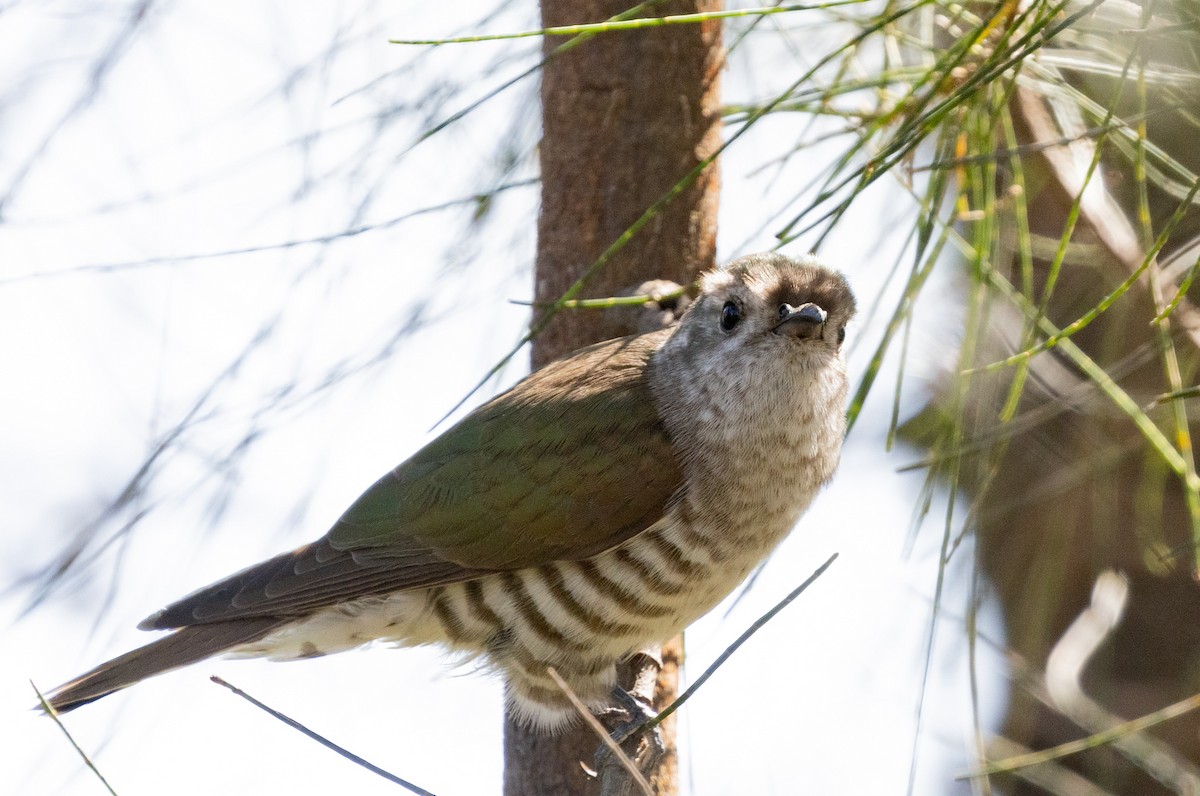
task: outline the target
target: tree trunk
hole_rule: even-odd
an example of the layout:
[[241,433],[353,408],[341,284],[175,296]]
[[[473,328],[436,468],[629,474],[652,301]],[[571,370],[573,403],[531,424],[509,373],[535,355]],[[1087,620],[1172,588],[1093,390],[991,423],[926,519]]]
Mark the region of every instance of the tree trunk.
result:
[[[535,295],[538,304],[555,301],[648,209],[720,146],[719,73],[723,59],[720,22],[600,34],[546,63],[542,83],[543,135],[541,145],[542,205],[539,219]],[[710,166],[591,277],[580,296],[602,297],[623,294],[649,279],[666,279],[685,285],[714,263],[718,173]],[[509,796],[598,793],[579,763],[590,766],[599,741],[589,729],[577,728],[550,737],[506,721],[505,729],[505,793]],[[625,333],[611,314],[565,310],[554,317],[533,342],[534,368],[583,345]],[[544,27],[602,21],[630,8],[627,0],[547,0],[541,8]],[[676,793],[674,725],[671,719],[662,728],[668,752],[652,780],[659,794]],[[655,706],[673,696],[682,643],[677,640],[664,647]],[[664,15],[718,9],[716,0],[655,5],[653,12]],[[544,46],[548,57],[565,39],[548,36]]]

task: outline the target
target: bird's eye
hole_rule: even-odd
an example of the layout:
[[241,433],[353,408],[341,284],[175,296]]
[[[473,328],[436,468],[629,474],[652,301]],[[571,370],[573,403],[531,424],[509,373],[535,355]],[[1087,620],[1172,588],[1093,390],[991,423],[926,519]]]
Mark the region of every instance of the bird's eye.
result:
[[722,330],[728,332],[732,330],[741,319],[741,313],[740,309],[736,303],[732,301],[727,301],[723,306],[721,313],[720,325]]
[[778,309],[778,315],[781,320],[785,319],[791,311],[791,307],[786,303],[780,305]]
[[839,327],[837,335],[837,342],[840,346],[844,341],[846,336],[846,332],[845,327]]

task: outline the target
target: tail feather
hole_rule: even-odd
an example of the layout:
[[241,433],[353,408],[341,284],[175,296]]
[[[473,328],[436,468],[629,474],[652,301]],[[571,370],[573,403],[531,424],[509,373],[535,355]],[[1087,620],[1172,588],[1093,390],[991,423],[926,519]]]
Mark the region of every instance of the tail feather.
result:
[[240,645],[258,640],[287,622],[276,617],[264,617],[184,627],[165,637],[106,662],[53,690],[47,697],[48,703],[59,713],[67,712],[152,676],[208,658]]

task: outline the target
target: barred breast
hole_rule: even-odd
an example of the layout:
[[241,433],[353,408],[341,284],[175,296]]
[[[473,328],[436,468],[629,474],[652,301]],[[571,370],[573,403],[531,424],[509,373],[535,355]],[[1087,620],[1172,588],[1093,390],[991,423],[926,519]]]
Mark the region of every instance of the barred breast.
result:
[[796,420],[782,434],[722,423],[706,443],[723,451],[693,470],[690,486],[655,526],[615,548],[579,561],[564,560],[467,581],[336,605],[237,652],[288,660],[335,652],[379,639],[403,645],[438,643],[503,675],[510,709],[520,720],[549,731],[576,720],[575,712],[546,671],[552,666],[590,708],[607,706],[616,680],[615,662],[644,645],[668,639],[723,600],[787,534],[836,465],[842,424],[821,422],[811,409],[795,413]]
[[[461,582],[363,599],[331,607],[238,650],[241,654],[290,659],[335,652],[378,639],[404,645],[439,643],[500,673],[505,678],[510,712],[527,723],[550,731],[575,719],[575,712],[546,671],[552,666],[590,708],[609,705],[617,660],[647,644],[667,640],[716,605],[762,561],[786,535],[837,466],[845,426],[842,412],[847,390],[843,361],[831,354],[807,354],[798,367],[780,370],[769,358],[738,372],[690,370],[675,380],[680,408],[668,426],[683,460],[686,484],[658,523],[614,548],[582,560],[563,560]],[[763,422],[762,403],[779,415],[773,422]]]

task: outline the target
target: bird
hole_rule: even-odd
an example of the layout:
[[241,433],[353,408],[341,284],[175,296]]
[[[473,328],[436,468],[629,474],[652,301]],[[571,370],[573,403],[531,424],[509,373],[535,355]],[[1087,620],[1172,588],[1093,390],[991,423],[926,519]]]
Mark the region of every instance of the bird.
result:
[[170,634],[100,665],[51,691],[47,702],[58,713],[69,711],[155,675],[215,656],[302,660],[383,641],[398,646],[438,644],[503,676],[507,709],[518,722],[549,733],[574,723],[577,713],[547,670],[552,667],[590,710],[605,711],[619,701],[615,665],[623,656],[673,636],[719,603],[785,538],[838,465],[844,433],[848,384],[843,343],[857,305],[846,277],[813,257],[772,254],[747,255],[701,276],[697,295],[673,327],[586,346],[546,365],[473,411],[368,488],[319,540],[254,565],[178,600],[140,622],[139,628]]

